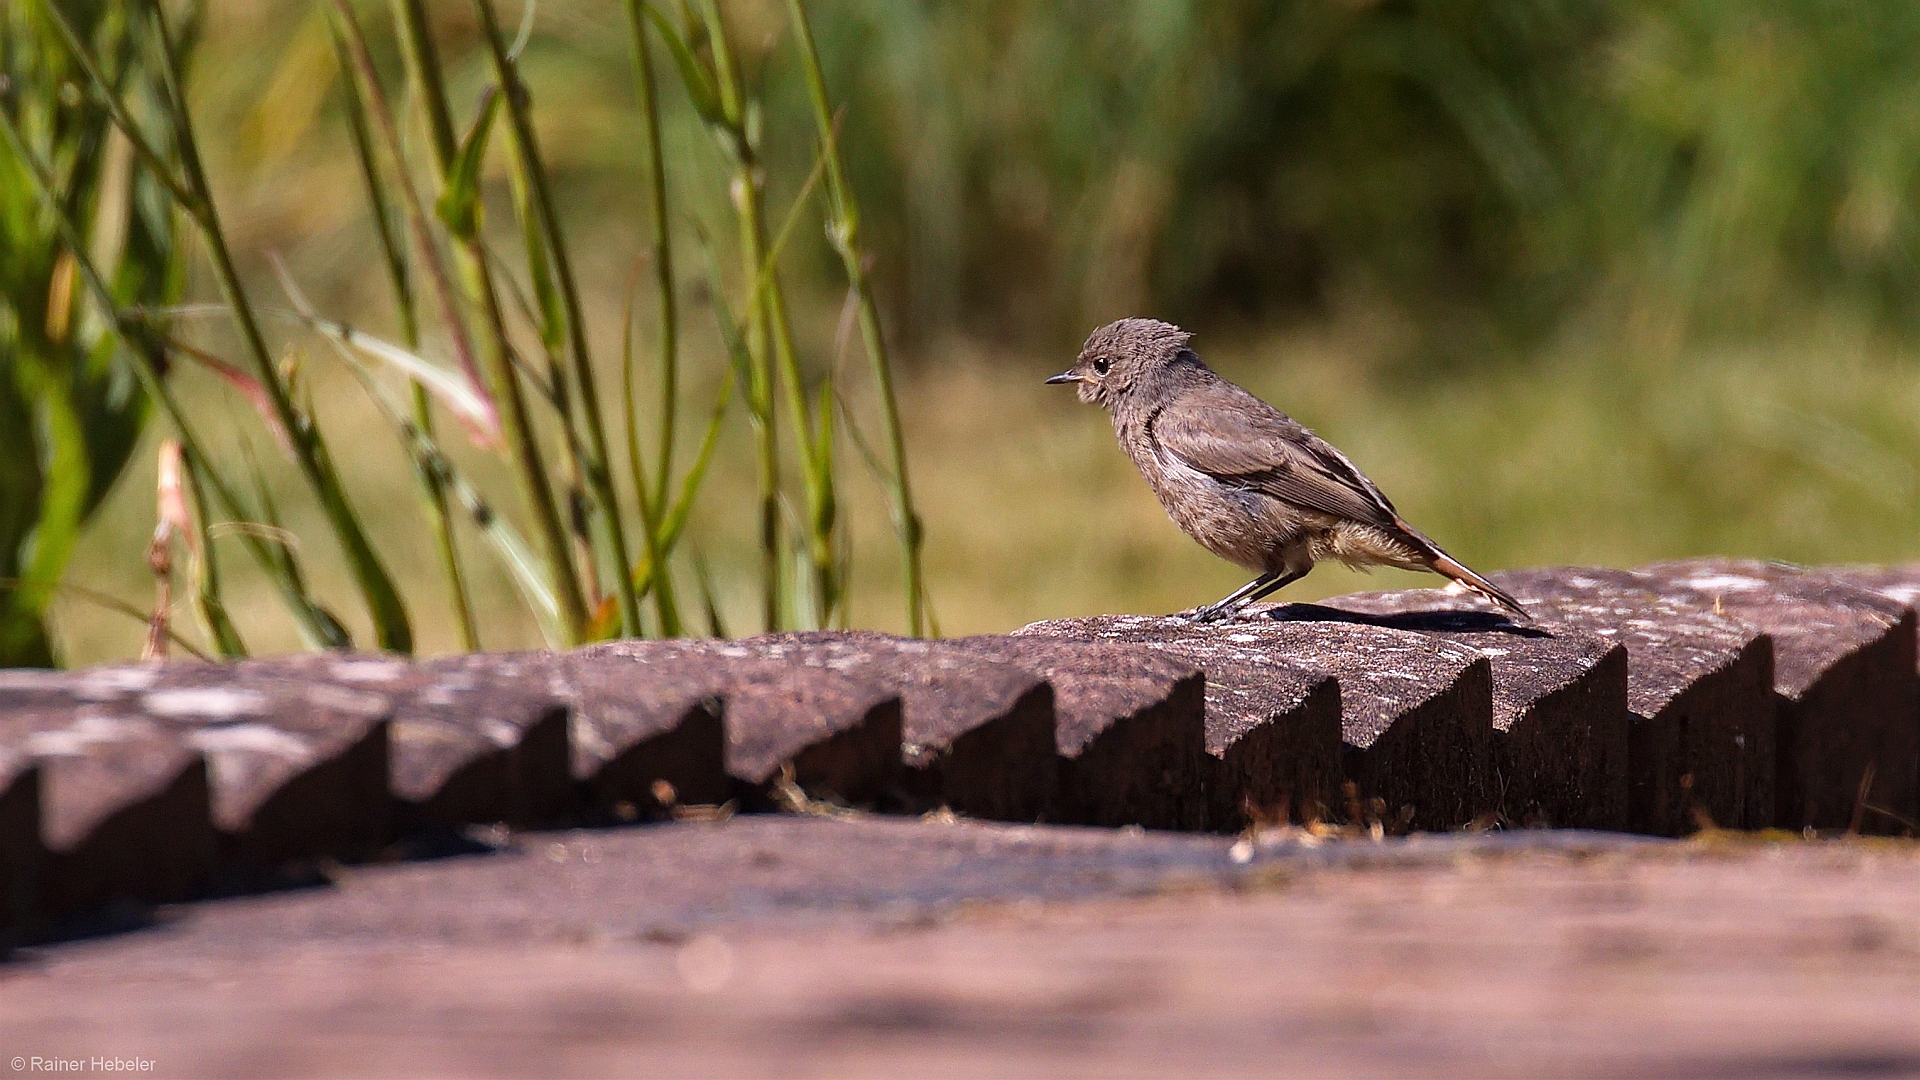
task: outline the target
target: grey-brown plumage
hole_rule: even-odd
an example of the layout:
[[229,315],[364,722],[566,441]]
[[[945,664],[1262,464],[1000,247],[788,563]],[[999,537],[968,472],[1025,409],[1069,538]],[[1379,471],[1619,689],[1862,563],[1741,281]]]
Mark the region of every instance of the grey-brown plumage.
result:
[[1165,322],[1128,318],[1094,331],[1071,369],[1046,381],[1077,384],[1081,400],[1108,408],[1120,443],[1176,524],[1209,551],[1261,575],[1245,587],[1194,614],[1201,621],[1221,618],[1305,575],[1317,561],[1330,558],[1354,567],[1382,565],[1439,573],[1525,617],[1517,600],[1452,558],[1400,517],[1390,501],[1345,455],[1282,412],[1210,370],[1188,346],[1190,335]]

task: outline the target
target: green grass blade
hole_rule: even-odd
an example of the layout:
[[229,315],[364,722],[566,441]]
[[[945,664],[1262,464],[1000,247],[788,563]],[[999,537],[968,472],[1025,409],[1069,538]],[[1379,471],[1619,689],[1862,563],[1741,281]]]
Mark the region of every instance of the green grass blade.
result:
[[660,381],[660,425],[654,512],[658,516],[673,472],[678,396],[678,311],[663,142],[657,88],[647,34],[643,0],[627,0],[637,92],[647,139],[650,223],[653,231],[653,264],[660,331],[658,358]]
[[790,19],[801,57],[809,101],[827,170],[829,198],[833,213],[828,233],[842,260],[848,281],[857,296],[860,328],[876,387],[891,464],[890,509],[900,546],[909,632],[917,636],[929,631],[925,580],[922,567],[923,527],[913,502],[904,439],[887,351],[877,308],[859,248],[857,202],[840,163],[834,120],[814,39],[802,0],[788,0]]
[[738,125],[723,107],[718,89],[682,36],[669,20],[649,3],[640,2],[639,6],[667,46],[696,112],[708,125],[730,129]]
[[340,70],[340,88],[356,158],[400,323],[402,339],[413,349],[418,349],[418,322],[407,258],[392,217],[392,209],[373,143],[365,101],[349,67],[348,45],[337,16],[330,11],[329,31],[336,62]]
[[659,547],[664,556],[672,552],[680,539],[717,446],[722,423],[732,396],[734,378],[730,373],[725,375],[693,464],[683,478],[679,493],[659,526]]
[[[500,430],[499,404],[488,389],[461,306],[430,229],[430,218],[403,164],[406,159],[396,123],[378,79],[363,33],[345,0],[336,0],[333,12],[344,43],[343,77],[354,81],[395,168],[394,186],[398,189],[415,256],[434,293],[458,366],[476,393],[487,401],[491,430]],[[449,127],[445,160],[450,161],[455,149]],[[444,120],[444,110],[428,108],[429,117]],[[410,69],[419,63],[411,50],[407,55]],[[426,64],[432,71],[433,85],[437,86],[437,65]],[[430,42],[420,45],[431,56]],[[407,0],[395,0],[396,5],[405,6]],[[440,171],[444,174],[446,162],[442,160]]]
[[[391,217],[392,210],[373,144],[365,102],[350,69],[347,40],[336,12],[329,11],[329,32],[336,60],[342,74],[340,81],[356,157],[386,268],[405,347],[417,353],[420,345],[419,327],[407,257]],[[474,652],[480,646],[467,583],[449,513],[447,495],[430,471],[415,469],[450,599],[457,633],[463,649]],[[430,436],[434,428],[428,390],[416,381],[412,388],[412,421]]]
[[765,630],[777,630],[783,605],[782,598],[779,467],[770,369],[764,362],[764,350],[755,351],[753,324],[743,331],[726,305],[724,286],[711,244],[704,231],[696,225],[695,236],[706,265],[710,296],[730,360],[744,389],[755,440],[763,619]]
[[[750,367],[738,325],[718,288],[718,269],[702,232],[696,228],[712,282],[711,299],[730,363],[723,376],[692,464],[683,478],[678,494],[657,525],[659,559],[666,560],[677,546],[717,448],[725,416],[738,383],[744,383],[750,376]],[[653,582],[656,562],[650,557],[633,571],[636,587],[643,591]]]
[[[444,176],[458,149],[441,68],[430,30],[430,24],[423,0],[392,0],[391,6],[396,35],[407,67],[409,81],[416,89],[415,97],[420,104],[427,120],[436,170]],[[347,22],[352,22],[351,11],[342,0],[338,0],[336,8]]]
[[476,436],[488,442],[498,442],[498,429],[487,430],[486,424],[498,422],[485,399],[461,376],[395,344],[319,315],[280,260],[274,256],[270,261],[299,321],[316,333],[353,349],[392,368],[430,393],[458,418],[476,430]]
[[742,386],[749,388],[748,398],[749,408],[756,422],[772,422],[771,402],[762,403],[757,401],[751,389],[754,385],[755,371],[743,329],[726,300],[721,273],[705,230],[695,227],[695,235],[705,263],[709,302],[713,307],[729,364]]
[[464,510],[481,537],[493,551],[533,613],[548,647],[561,648],[573,643],[575,635],[563,620],[561,608],[548,582],[546,566],[512,525],[497,513],[481,492],[459,473],[433,438],[405,416],[401,405],[344,343],[327,339],[370,398],[398,432],[417,468],[433,474]]
[[500,107],[500,95],[490,87],[484,95],[479,114],[444,177],[442,191],[435,205],[436,215],[456,236],[477,232],[480,195],[480,176],[489,138]]
[[694,563],[704,608],[707,617],[710,636],[717,638],[725,638],[729,636],[721,617],[710,572],[703,557],[695,556]]
[[[55,584],[52,589],[55,594],[69,595],[106,610],[120,614],[144,625],[151,625],[151,614],[120,598],[81,586],[63,582]],[[169,625],[166,632],[167,640],[195,658],[204,661],[211,661],[215,659]],[[19,578],[0,578],[0,592],[25,589],[28,584]]]
[[120,129],[152,175],[163,184],[183,207],[193,207],[197,201],[196,197],[147,137],[126,107],[115,85],[101,72],[88,49],[56,2],[45,0],[40,6],[61,37],[69,52],[95,89],[115,126]]
[[[549,315],[563,315],[576,389],[591,457],[582,462],[588,494],[594,503],[596,534],[606,578],[612,580],[628,634],[639,635],[642,631],[639,602],[625,571],[629,560],[621,510],[611,474],[611,458],[587,336],[584,312],[564,233],[558,217],[530,113],[531,96],[507,52],[495,21],[491,0],[473,0],[493,62],[494,72],[506,98],[510,133],[539,228],[538,233],[551,260],[550,293],[557,284],[560,308]],[[534,236],[528,235],[530,252],[540,247]],[[551,304],[551,297],[543,297],[543,304]]]
[[[534,519],[565,643],[578,643],[590,619],[574,564],[566,528],[514,367],[513,352],[479,228],[479,211],[476,203],[469,232],[450,230],[460,285],[480,320],[479,354],[484,381],[500,411],[504,442],[521,498]],[[456,153],[437,62],[421,6],[410,0],[395,0],[408,67],[433,128],[436,159],[443,179],[450,173]],[[346,0],[334,0],[347,32],[352,64],[365,89],[371,111],[395,160],[401,157],[398,131],[381,91],[371,53]],[[449,290],[443,306],[449,331],[457,336],[466,333]],[[416,247],[432,248],[423,214],[412,214],[420,240]]]
[[642,460],[637,429],[633,345],[633,298],[637,285],[637,281],[628,286],[623,312],[622,368],[625,433],[629,469],[643,528],[644,576],[629,572],[636,593],[644,598],[651,589],[662,637],[679,637],[682,632],[670,574],[665,570],[665,554],[661,548],[657,517],[663,508],[664,492],[657,500],[648,490],[647,473]]
[[59,377],[44,361],[22,352],[12,357],[14,390],[21,394],[32,417],[29,430],[10,435],[31,444],[43,475],[31,543],[21,572],[27,587],[16,594],[12,609],[20,625],[3,628],[7,640],[0,644],[0,656],[18,655],[24,658],[39,650],[28,646],[45,640],[41,628],[45,602],[62,576],[86,516],[92,474],[81,420],[74,402],[70,382]]
[[533,205],[533,186],[528,174],[529,166],[519,153],[509,155],[510,192],[516,215],[521,225],[521,237],[526,256],[529,280],[538,306],[538,318],[532,321],[557,374],[566,344],[567,320],[540,225],[537,209]]
[[217,654],[224,658],[243,658],[249,653],[225,606],[217,554],[213,548],[208,509],[204,493],[203,464],[192,452],[182,452],[186,469],[181,482],[189,493],[194,508],[190,566],[195,610]]
[[744,146],[746,110],[744,99],[736,73],[737,69],[724,22],[716,0],[696,0],[700,19],[705,31],[711,54],[713,67],[712,85],[717,92],[719,110],[726,122],[727,127],[740,134]]
[[[304,595],[311,595],[299,558],[298,540],[282,521],[272,490],[260,465],[251,440],[242,433],[240,447],[255,494],[261,527],[250,520],[231,520],[212,524],[206,529],[209,539],[219,539],[228,534],[263,542],[274,556],[280,575]],[[346,632],[332,613],[316,604],[320,614],[337,629],[336,638],[346,636]]]

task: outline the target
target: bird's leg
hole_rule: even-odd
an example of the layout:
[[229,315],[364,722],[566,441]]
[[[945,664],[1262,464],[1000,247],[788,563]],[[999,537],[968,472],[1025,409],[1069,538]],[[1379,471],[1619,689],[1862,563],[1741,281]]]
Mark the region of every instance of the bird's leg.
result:
[[1286,573],[1255,591],[1242,602],[1241,606],[1249,605],[1258,601],[1305,576],[1308,570],[1300,570]]
[[1283,576],[1279,574],[1270,572],[1265,573],[1218,601],[1198,609],[1190,616],[1192,621],[1204,623],[1217,620],[1236,607],[1247,597],[1256,594]]
[[1301,570],[1282,573],[1270,573],[1264,574],[1217,602],[1197,610],[1191,617],[1194,622],[1211,622],[1228,616],[1303,577],[1307,571]]

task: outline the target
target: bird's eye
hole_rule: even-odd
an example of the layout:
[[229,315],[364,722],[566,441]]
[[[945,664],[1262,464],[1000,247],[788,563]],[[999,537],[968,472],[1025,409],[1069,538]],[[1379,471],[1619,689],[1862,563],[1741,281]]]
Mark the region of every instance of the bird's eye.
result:
[[1109,373],[1111,365],[1108,359],[1102,357],[1094,360],[1092,366],[1096,374],[1103,377]]

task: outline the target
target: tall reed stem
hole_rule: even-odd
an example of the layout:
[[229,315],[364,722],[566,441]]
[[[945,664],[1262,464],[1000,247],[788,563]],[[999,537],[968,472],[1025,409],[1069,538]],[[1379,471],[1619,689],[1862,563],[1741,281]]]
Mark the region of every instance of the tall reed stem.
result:
[[[678,309],[658,95],[642,10],[643,0],[628,0],[627,6],[633,41],[636,87],[647,139],[650,223],[653,231],[652,264],[659,324],[658,363],[660,386],[659,433],[656,470],[651,493],[641,462],[633,416],[631,348],[627,349],[627,402],[629,454],[647,542],[650,583],[662,636],[677,636],[681,631],[670,577],[663,562],[662,538],[658,536],[659,522],[667,508],[677,423],[678,385]],[[623,331],[630,337],[632,329],[630,314]]]
[[[555,210],[528,107],[529,95],[501,39],[490,0],[473,0],[492,59],[495,76],[504,95],[515,151],[522,161],[535,212],[552,258],[552,266],[564,307],[574,377],[590,455],[584,463],[587,488],[598,510],[593,523],[628,635],[638,636],[642,631],[639,602],[626,567],[630,565],[619,505],[612,477],[607,438],[577,285],[561,227]],[[572,424],[572,417],[562,416],[562,424]]]
[[[781,628],[785,606],[781,562],[780,501],[777,423],[773,411],[774,380],[765,294],[756,289],[745,310],[745,343],[750,361],[747,397],[755,428],[763,591],[763,624],[770,631]],[[734,174],[729,188],[738,223],[746,288],[754,290],[761,271],[765,229],[760,215],[760,171],[726,30],[715,0],[702,0],[700,8],[712,50],[720,109],[729,127]]]
[[[366,108],[350,65],[348,45],[336,13],[330,24],[336,52],[342,67],[342,83],[350,129],[363,181],[394,296],[403,344],[413,353],[420,350],[419,324],[404,248],[393,227],[368,124]],[[436,550],[447,584],[461,648],[470,652],[480,648],[470,596],[452,525],[444,478],[437,470],[419,466],[416,458],[416,469]],[[430,440],[434,430],[428,390],[416,380],[410,381],[413,424]],[[404,169],[404,162],[396,162],[396,168]]]
[[900,544],[910,632],[919,637],[928,628],[921,554],[924,533],[912,497],[904,439],[886,346],[871,286],[858,244],[859,210],[854,194],[845,177],[838,151],[833,116],[812,32],[801,0],[788,0],[795,38],[800,51],[816,128],[826,160],[829,201],[833,218],[828,232],[842,260],[849,283],[857,299],[859,325],[880,400],[884,431],[891,460],[890,511]]
[[[472,306],[480,313],[479,355],[489,388],[500,405],[502,430],[524,501],[533,515],[552,581],[565,644],[578,644],[584,637],[588,616],[561,515],[512,362],[512,347],[480,237],[476,215],[467,228],[450,231],[458,276]],[[457,150],[441,72],[421,0],[393,0],[398,30],[415,94],[427,114],[433,150],[443,196]],[[354,41],[355,63],[363,69],[363,78],[371,82],[375,72],[363,39]],[[447,312],[449,322],[460,317],[456,311]],[[335,1],[350,17],[343,0]],[[397,132],[389,135],[397,148]]]

